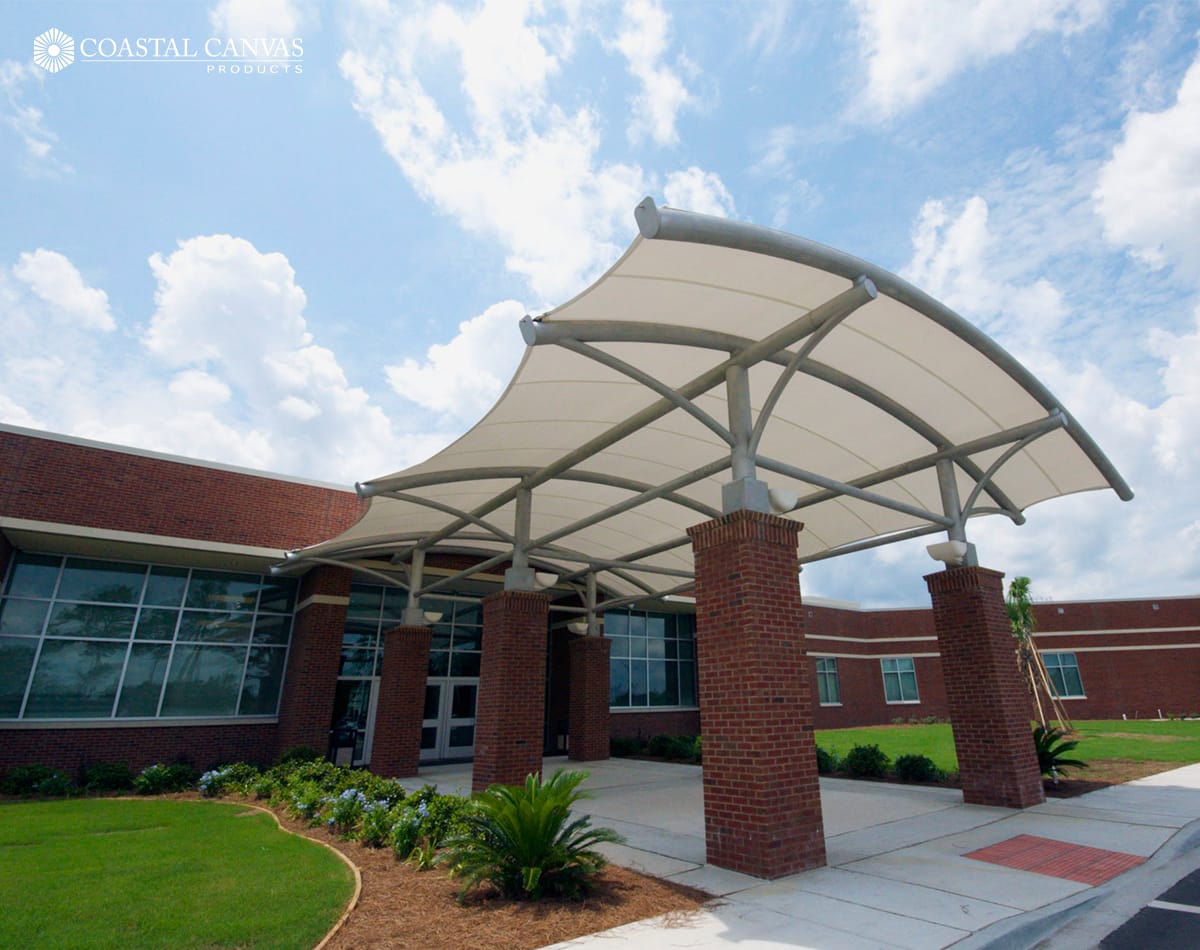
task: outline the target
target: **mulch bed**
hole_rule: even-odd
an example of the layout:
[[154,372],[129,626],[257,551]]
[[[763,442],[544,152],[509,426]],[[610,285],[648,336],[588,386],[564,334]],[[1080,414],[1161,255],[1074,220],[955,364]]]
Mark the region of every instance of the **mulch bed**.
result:
[[328,950],[356,950],[360,948],[420,948],[424,950],[530,950],[651,917],[669,915],[667,922],[685,926],[689,916],[712,897],[701,891],[649,877],[610,864],[601,874],[595,892],[583,901],[546,900],[531,903],[505,899],[487,884],[476,889],[461,905],[456,901],[461,885],[439,868],[420,872],[410,863],[397,861],[390,848],[370,849],[338,838],[323,828],[313,828],[276,812],[283,827],[336,848],[358,866],[362,879],[361,900],[327,946]]

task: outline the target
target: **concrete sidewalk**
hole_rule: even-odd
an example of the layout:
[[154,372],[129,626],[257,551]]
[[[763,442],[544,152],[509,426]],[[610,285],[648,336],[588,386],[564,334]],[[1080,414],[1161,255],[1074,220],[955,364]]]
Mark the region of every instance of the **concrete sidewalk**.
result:
[[[1053,935],[1053,947],[1091,947],[1154,896],[1200,864],[1200,764],[1070,799],[1053,801],[1024,811],[965,805],[958,790],[821,779],[829,867],[767,882],[704,864],[701,770],[693,766],[615,759],[586,764],[591,799],[580,804],[596,823],[617,829],[628,843],[604,848],[614,863],[699,888],[717,898],[699,913],[680,919],[642,921],[557,946],[574,948],[627,947],[635,948],[768,947],[848,948],[1034,947]],[[470,790],[470,764],[427,768],[410,784],[436,783],[443,791]],[[547,759],[546,774],[567,764],[564,759]],[[1104,874],[1138,863],[1102,884]],[[966,856],[987,849],[980,858]]]

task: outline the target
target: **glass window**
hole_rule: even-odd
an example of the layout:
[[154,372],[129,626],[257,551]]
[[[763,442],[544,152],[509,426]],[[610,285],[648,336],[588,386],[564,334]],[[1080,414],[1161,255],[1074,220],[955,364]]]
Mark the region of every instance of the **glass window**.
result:
[[286,650],[275,647],[252,647],[249,652],[238,712],[242,715],[272,715],[276,713],[286,658]]
[[819,705],[840,705],[840,689],[837,664],[837,659],[832,657],[818,657],[816,663]]
[[6,592],[6,596],[50,599],[53,595],[58,577],[62,559],[60,557],[20,553],[15,557]]
[[694,616],[682,614],[650,613],[632,610],[606,612],[604,620],[604,632],[611,642],[610,663],[610,708],[648,707],[694,707],[696,703],[696,679],[694,629]]
[[152,567],[147,581],[143,604],[167,607],[181,607],[187,587],[189,571],[184,568],[160,567]]
[[135,604],[141,599],[146,573],[146,566],[104,561],[67,558],[57,593],[57,600]]
[[171,648],[169,644],[147,644],[135,643],[132,647],[128,659],[117,707],[117,717],[153,717],[157,715],[160,696],[170,656]]
[[245,647],[229,647],[185,644],[179,643],[175,648],[164,693],[161,716],[194,717],[230,716],[236,714],[243,669],[247,651]]
[[0,605],[0,636],[13,636],[40,637],[49,607],[48,601],[6,599]]
[[73,719],[153,718],[159,716],[215,717],[274,714],[278,704],[289,639],[296,583],[294,579],[103,560],[17,553],[0,604],[0,718]]
[[50,637],[98,639],[130,639],[137,610],[131,607],[113,606],[93,604],[66,604],[58,603],[53,608],[45,634]]
[[881,659],[885,693],[886,703],[919,703],[914,660],[907,657]]
[[1041,656],[1052,685],[1060,698],[1086,698],[1075,653],[1071,652],[1059,652],[1057,653],[1042,653]]
[[76,640],[46,640],[43,644],[25,707],[25,718],[83,718],[110,717],[127,649],[126,644],[98,641]]
[[19,716],[36,650],[39,641],[22,637],[0,637],[0,718],[15,718]]
[[208,612],[184,611],[177,636],[180,641],[203,641],[221,643],[249,643],[253,614],[227,614]]
[[180,611],[156,608],[147,608],[143,607],[139,614],[134,637],[138,640],[170,641],[174,639],[180,616]]
[[260,579],[247,575],[222,572],[197,570],[192,572],[185,605],[190,608],[249,611],[255,610],[258,590],[262,583]]

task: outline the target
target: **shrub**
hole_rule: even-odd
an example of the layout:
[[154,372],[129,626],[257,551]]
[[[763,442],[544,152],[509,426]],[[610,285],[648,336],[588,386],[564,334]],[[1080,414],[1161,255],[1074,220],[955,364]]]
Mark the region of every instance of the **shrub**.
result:
[[37,793],[37,785],[49,779],[55,774],[53,769],[41,764],[31,764],[23,766],[16,766],[9,770],[0,786],[0,791],[10,795],[29,796]]
[[326,800],[323,812],[326,816],[326,822],[333,831],[344,837],[349,837],[353,835],[363,815],[368,800],[361,790],[348,787],[335,797]]
[[610,740],[610,754],[617,757],[638,755],[644,750],[644,744],[640,739],[628,737],[612,737]]
[[397,858],[401,860],[407,860],[417,846],[421,836],[421,823],[428,806],[421,802],[417,807],[405,806],[399,809],[399,814],[394,816],[394,822],[390,835],[390,843]]
[[390,842],[392,829],[397,819],[396,814],[392,811],[394,807],[383,801],[371,801],[364,806],[362,819],[358,835],[359,840],[365,847],[378,848]]
[[143,769],[134,780],[134,787],[139,794],[152,795],[183,791],[192,788],[197,781],[200,773],[192,767],[184,763],[177,763],[172,765],[156,764]]
[[698,735],[694,738],[692,753],[692,757],[697,763],[702,761],[702,735]]
[[1033,738],[1041,774],[1051,776],[1056,783],[1059,774],[1063,774],[1070,769],[1086,769],[1088,763],[1066,756],[1078,746],[1078,740],[1070,740],[1065,738],[1067,734],[1063,730],[1053,727],[1047,729],[1039,725],[1033,728]]
[[37,795],[47,797],[65,797],[75,794],[78,790],[74,784],[66,774],[57,770],[37,784],[35,791]]
[[885,777],[890,763],[890,758],[875,744],[870,745],[856,745],[847,754],[842,762],[842,767],[847,774],[854,777]]
[[201,775],[197,784],[202,793],[210,797],[230,791],[249,794],[260,775],[258,768],[243,762],[239,762],[208,771]]
[[289,786],[286,793],[285,810],[294,818],[314,824],[319,823],[322,812],[329,800],[325,789],[315,782],[305,781]]
[[836,771],[838,767],[838,759],[835,753],[827,750],[817,745],[816,750],[817,764],[818,772],[822,774],[830,774]]
[[694,758],[695,738],[691,736],[657,735],[651,738],[647,746],[647,752],[651,755],[670,760],[690,760]]
[[96,792],[105,792],[126,791],[133,787],[134,776],[128,765],[123,763],[96,762],[86,767],[83,771],[83,786],[87,791]]
[[311,747],[303,746],[298,746],[285,751],[275,760],[274,767],[289,770],[293,767],[307,762],[320,761],[325,758],[321,753]]
[[931,759],[925,755],[908,754],[899,756],[895,761],[894,768],[896,776],[901,780],[907,782],[922,782],[937,781],[944,777],[943,773]]
[[477,798],[477,809],[466,818],[469,831],[448,840],[449,851],[438,859],[450,864],[465,882],[459,900],[482,881],[491,881],[505,896],[534,900],[551,895],[577,897],[589,892],[594,876],[607,862],[594,848],[597,844],[624,840],[609,828],[591,828],[587,816],[572,821],[570,807],[584,795],[577,788],[587,775],[583,772],[559,770],[544,783],[536,773],[528,775],[524,786],[493,786]]

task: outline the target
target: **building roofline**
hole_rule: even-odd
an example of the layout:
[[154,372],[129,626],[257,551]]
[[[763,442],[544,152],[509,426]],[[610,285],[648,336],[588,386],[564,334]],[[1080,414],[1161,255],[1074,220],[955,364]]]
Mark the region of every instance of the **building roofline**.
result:
[[96,450],[116,452],[122,454],[163,461],[294,484],[305,485],[355,495],[354,486],[271,472],[223,463],[100,441],[9,424],[0,423],[0,433],[6,432],[25,437],[58,442]]

